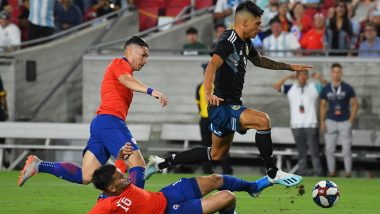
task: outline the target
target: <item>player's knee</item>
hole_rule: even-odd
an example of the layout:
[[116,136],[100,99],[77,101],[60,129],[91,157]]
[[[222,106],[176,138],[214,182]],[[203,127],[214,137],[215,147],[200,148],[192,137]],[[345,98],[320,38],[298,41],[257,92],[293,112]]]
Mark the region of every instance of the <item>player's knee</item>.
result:
[[90,184],[92,181],[92,174],[88,173],[83,173],[82,176],[82,183],[85,185]]
[[83,179],[82,183],[85,185],[87,185],[91,183],[92,182],[92,178],[90,177],[83,177]]
[[260,126],[261,124],[261,129],[264,130],[270,129],[271,127],[270,119],[268,114],[264,113],[263,113],[260,118],[261,123]]
[[229,204],[231,204],[235,202],[236,201],[236,197],[234,193],[228,190],[223,190],[221,194],[223,194],[223,197],[225,201]]

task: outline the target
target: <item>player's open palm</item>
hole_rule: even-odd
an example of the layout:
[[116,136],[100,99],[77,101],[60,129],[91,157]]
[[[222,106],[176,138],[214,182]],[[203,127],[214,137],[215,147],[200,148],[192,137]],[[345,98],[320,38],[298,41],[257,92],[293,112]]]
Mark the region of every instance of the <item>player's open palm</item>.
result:
[[209,105],[219,106],[220,102],[224,101],[224,99],[218,97],[218,96],[211,94],[206,94],[206,96],[205,97],[208,104]]
[[167,97],[162,93],[156,90],[154,90],[152,94],[152,96],[158,99],[162,107],[165,107],[168,103],[168,97]]
[[290,66],[290,70],[293,71],[300,72],[304,71],[308,71],[313,67],[310,65],[294,64],[291,64]]

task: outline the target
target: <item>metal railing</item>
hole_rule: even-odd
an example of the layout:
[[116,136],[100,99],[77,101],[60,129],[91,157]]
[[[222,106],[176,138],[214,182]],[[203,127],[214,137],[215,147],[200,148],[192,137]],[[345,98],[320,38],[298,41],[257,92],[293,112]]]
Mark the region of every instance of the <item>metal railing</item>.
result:
[[[148,29],[140,32],[135,35],[136,36],[144,37],[145,36],[153,32],[155,32],[162,28],[166,26],[175,24],[177,22],[185,20],[192,17],[197,16],[203,15],[211,12],[214,8],[214,6],[210,7],[197,10],[188,14],[181,15],[176,17],[171,21]],[[103,50],[106,49],[111,49],[111,50],[117,45],[123,44],[128,37],[124,37],[119,39],[108,42],[102,43],[91,47],[86,51],[89,53],[94,52],[98,53]],[[188,8],[186,7],[183,9],[187,8],[185,9],[191,8],[191,6],[188,6]]]

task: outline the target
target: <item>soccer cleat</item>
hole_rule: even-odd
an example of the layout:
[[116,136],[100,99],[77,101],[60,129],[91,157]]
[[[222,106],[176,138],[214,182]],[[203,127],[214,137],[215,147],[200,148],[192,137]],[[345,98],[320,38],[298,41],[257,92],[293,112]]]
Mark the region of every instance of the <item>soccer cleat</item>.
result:
[[22,187],[27,180],[38,172],[38,166],[41,161],[39,158],[33,155],[29,155],[31,156],[28,156],[26,163],[23,169],[20,173],[20,175],[18,181],[18,186]]
[[266,188],[273,185],[274,184],[270,182],[268,178],[268,176],[265,176],[260,179],[252,183],[253,185],[251,186],[252,190],[251,188],[248,192],[251,196],[255,198],[260,196],[262,191]]
[[294,186],[298,184],[302,181],[302,177],[298,175],[293,174],[284,172],[283,171],[279,169],[276,174],[276,177],[273,179],[272,179],[268,177],[269,181],[273,184],[278,184],[283,185],[289,187],[290,187]]
[[164,162],[165,160],[157,156],[153,155],[148,158],[148,165],[147,163],[144,175],[144,179],[147,180],[154,174],[160,171],[158,164]]

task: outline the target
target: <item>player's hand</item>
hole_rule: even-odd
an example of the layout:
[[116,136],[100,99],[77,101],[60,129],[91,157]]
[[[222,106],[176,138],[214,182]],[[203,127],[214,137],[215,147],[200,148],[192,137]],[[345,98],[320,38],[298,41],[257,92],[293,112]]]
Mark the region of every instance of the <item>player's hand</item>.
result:
[[219,106],[219,103],[222,101],[224,101],[224,99],[220,98],[215,95],[211,94],[206,94],[206,100],[209,106],[210,105]]
[[162,107],[165,107],[168,103],[168,99],[165,95],[160,92],[156,90],[155,89],[152,93],[152,96],[158,99]]
[[133,148],[131,144],[132,143],[126,143],[119,151],[118,155],[118,159],[120,159],[127,160],[130,156],[131,155],[133,154]]
[[312,67],[311,65],[306,65],[296,64],[292,64],[291,63],[290,68],[289,70],[299,72],[305,71],[309,71]]

